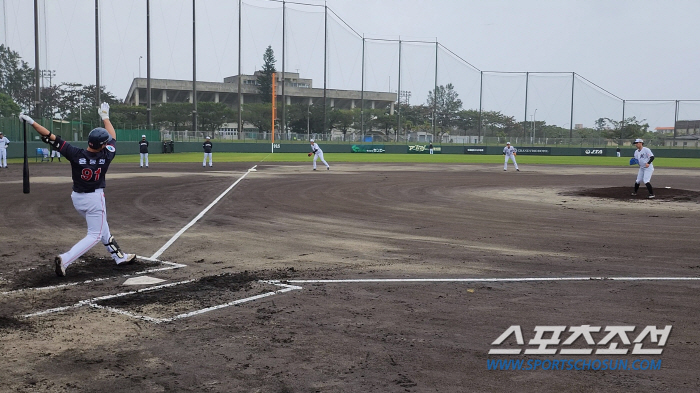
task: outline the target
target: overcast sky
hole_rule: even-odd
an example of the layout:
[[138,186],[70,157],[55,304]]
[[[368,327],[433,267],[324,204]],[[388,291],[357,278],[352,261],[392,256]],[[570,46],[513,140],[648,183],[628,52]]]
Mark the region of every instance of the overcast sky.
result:
[[[367,38],[365,49],[365,90],[398,91],[398,43],[375,40],[401,40],[401,90],[411,91],[410,103],[423,103],[435,80],[435,44],[409,41],[438,42],[438,84],[454,83],[466,108],[479,109],[479,71],[565,72],[560,75],[529,75],[527,116],[568,127],[570,110],[572,71],[580,75],[574,83],[574,122],[591,126],[593,116],[621,117],[622,100],[700,100],[699,0],[429,0],[328,0],[328,7],[336,13],[329,18],[328,88],[361,90],[362,34]],[[54,82],[95,83],[94,0],[39,0],[40,16],[40,68],[56,70]],[[146,0],[101,0],[101,83],[116,96],[124,99],[134,77],[146,77]],[[197,0],[197,80],[222,82],[224,77],[237,74],[238,30],[238,2],[234,0]],[[192,80],[192,0],[151,0],[152,78]],[[285,69],[313,79],[314,87],[323,87],[323,7],[311,7],[287,3]],[[243,73],[251,73],[261,66],[263,49],[272,44],[281,71],[282,22],[281,3],[256,0],[243,1]],[[29,0],[3,0],[2,41],[34,66],[33,3]],[[486,74],[481,104],[485,109],[499,110],[521,120],[524,116],[525,74]],[[657,103],[626,103],[626,115],[647,119],[652,126],[673,126],[675,102]],[[700,103],[682,103],[679,117],[700,119]],[[316,0],[305,0],[304,3],[324,4]]]

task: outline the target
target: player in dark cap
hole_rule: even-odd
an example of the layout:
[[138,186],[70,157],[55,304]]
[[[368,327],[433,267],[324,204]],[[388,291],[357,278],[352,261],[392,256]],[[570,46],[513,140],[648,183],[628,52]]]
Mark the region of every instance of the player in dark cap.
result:
[[72,200],[75,208],[86,220],[88,228],[87,235],[68,251],[55,257],[54,261],[56,275],[65,276],[66,268],[101,241],[117,264],[129,263],[134,261],[135,255],[122,252],[111,233],[107,222],[106,207],[104,194],[105,178],[108,168],[116,153],[116,133],[109,119],[109,107],[108,103],[103,103],[99,109],[99,113],[104,123],[104,128],[99,127],[92,130],[88,137],[88,149],[74,147],[36,122],[30,117],[24,114],[20,115],[20,119],[33,126],[36,131],[42,135],[42,140],[60,152],[71,164],[73,187]]

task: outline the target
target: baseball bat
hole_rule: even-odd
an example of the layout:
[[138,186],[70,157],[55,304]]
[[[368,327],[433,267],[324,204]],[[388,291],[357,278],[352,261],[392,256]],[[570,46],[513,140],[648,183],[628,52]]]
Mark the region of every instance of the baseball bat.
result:
[[26,194],[30,193],[29,170],[28,164],[27,145],[27,135],[26,120],[23,120],[24,144],[24,155],[23,178],[23,193]]

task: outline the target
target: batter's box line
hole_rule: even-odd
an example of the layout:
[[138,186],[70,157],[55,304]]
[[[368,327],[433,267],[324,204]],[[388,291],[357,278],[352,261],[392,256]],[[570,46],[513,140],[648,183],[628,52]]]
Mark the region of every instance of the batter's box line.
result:
[[375,279],[297,279],[281,280],[286,283],[305,284],[344,283],[437,283],[446,282],[458,283],[462,282],[471,283],[489,282],[493,283],[502,282],[542,282],[565,281],[700,281],[700,277],[636,277],[592,276],[590,277],[527,277],[505,278],[397,278]]
[[188,265],[165,261],[163,261],[149,257],[137,256],[138,259],[160,263],[169,266],[167,267],[149,269],[131,274],[126,274],[110,277],[105,277],[70,283],[41,287],[37,287],[23,288],[4,292],[0,292],[0,296],[29,291],[37,291],[58,289],[68,287],[104,281],[120,278],[123,278],[140,275],[156,272],[170,270],[186,267]]
[[193,279],[183,281],[155,286],[138,290],[109,295],[83,300],[73,305],[69,306],[55,308],[24,315],[21,317],[28,318],[55,313],[81,307],[86,305],[93,308],[102,309],[115,313],[142,320],[158,324],[165,322],[170,322],[190,317],[236,305],[257,300],[271,296],[302,289],[302,287],[293,285],[283,284],[277,281],[261,280],[257,282],[269,284],[284,288],[275,291],[269,292],[246,298],[193,311],[181,314],[168,318],[156,318],[145,315],[136,314],[131,312],[116,308],[97,304],[97,302],[130,295],[171,287],[196,281]]

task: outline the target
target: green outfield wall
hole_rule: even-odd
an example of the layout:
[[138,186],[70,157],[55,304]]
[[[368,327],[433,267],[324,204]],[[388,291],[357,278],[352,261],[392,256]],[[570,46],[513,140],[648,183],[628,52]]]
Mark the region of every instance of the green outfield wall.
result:
[[[419,144],[410,145],[358,144],[321,144],[324,153],[389,154],[429,154],[427,145]],[[616,157],[616,148],[556,147],[535,147],[516,147],[519,155],[582,156],[599,156]],[[501,155],[504,149],[500,146],[454,145],[434,145],[434,154],[472,154]],[[234,143],[213,141],[213,152],[263,153],[272,151],[271,143]],[[700,158],[700,149],[675,149],[653,148],[654,154],[659,157],[680,158]],[[307,153],[311,150],[309,145],[296,143],[288,144],[275,144],[274,152],[287,153]],[[202,142],[174,142],[173,149],[175,153],[186,152],[202,152]],[[139,154],[139,148],[138,141],[122,141],[117,144],[118,154]],[[8,147],[7,154],[8,158],[23,158],[23,142],[12,141]],[[36,148],[45,148],[49,146],[41,142],[28,142],[28,154],[30,161],[36,157]],[[158,141],[150,142],[149,154],[163,154],[163,143]],[[632,157],[635,149],[631,148],[621,148],[621,157]],[[87,142],[69,142],[75,146],[83,148],[87,147]]]

